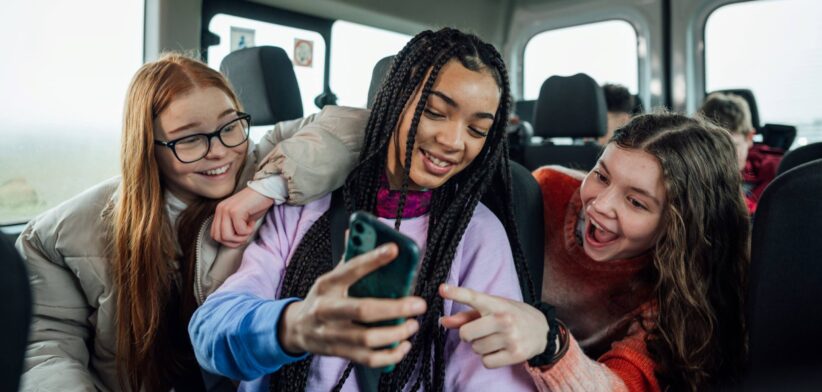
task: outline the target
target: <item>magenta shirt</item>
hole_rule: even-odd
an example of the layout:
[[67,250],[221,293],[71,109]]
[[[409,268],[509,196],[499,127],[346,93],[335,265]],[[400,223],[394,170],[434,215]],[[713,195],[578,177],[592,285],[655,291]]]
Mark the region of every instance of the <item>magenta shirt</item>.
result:
[[[235,292],[253,295],[268,300],[279,299],[279,293],[286,267],[304,234],[330,206],[330,194],[305,206],[280,205],[270,210],[259,232],[259,238],[246,249],[240,268],[213,295]],[[522,297],[510,247],[503,225],[490,210],[479,203],[475,212],[457,249],[447,281],[450,284],[520,301]],[[457,330],[449,330],[446,337],[445,358],[446,362],[445,391],[533,391],[535,387],[524,367],[518,365],[496,369],[487,369],[482,365],[480,357],[471,350],[470,344],[460,341]],[[338,357],[314,356],[306,391],[330,391],[341,375],[348,361]],[[400,231],[416,241],[424,253],[428,224],[428,214],[415,218],[403,219]],[[254,380],[241,383],[240,391],[268,391],[268,375]],[[467,310],[466,306],[445,300],[443,313],[450,315]],[[343,391],[358,391],[357,381],[352,372],[343,387]],[[385,223],[393,226],[393,219],[379,218]]]

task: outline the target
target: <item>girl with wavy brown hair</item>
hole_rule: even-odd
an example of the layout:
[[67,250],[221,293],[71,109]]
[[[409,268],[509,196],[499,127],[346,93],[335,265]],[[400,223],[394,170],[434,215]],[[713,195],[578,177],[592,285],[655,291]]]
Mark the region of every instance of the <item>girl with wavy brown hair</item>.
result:
[[[133,78],[126,98],[121,151],[121,175],[94,187],[30,221],[16,244],[28,263],[34,297],[34,312],[22,390],[130,390],[135,391],[202,390],[204,386],[185,328],[195,308],[237,268],[247,240],[254,234],[256,222],[275,201],[301,204],[327,191],[329,179],[343,178],[354,162],[338,158],[351,156],[360,146],[346,142],[345,130],[364,126],[365,112],[332,107],[306,119],[278,124],[256,144],[248,139],[250,116],[243,113],[239,102],[224,76],[197,60],[178,54],[168,54],[141,67]],[[294,173],[302,167],[325,168],[320,170]]]
[[443,319],[444,326],[460,330],[460,336],[492,367],[524,362],[540,390],[565,391],[611,391],[699,390],[737,377],[746,354],[743,300],[749,257],[749,221],[742,194],[734,147],[728,132],[701,120],[676,114],[658,113],[638,116],[614,134],[594,169],[586,174],[556,167],[543,167],[534,172],[543,192],[547,235],[542,303],[532,306],[456,287],[440,287],[441,295],[472,306],[473,310]]

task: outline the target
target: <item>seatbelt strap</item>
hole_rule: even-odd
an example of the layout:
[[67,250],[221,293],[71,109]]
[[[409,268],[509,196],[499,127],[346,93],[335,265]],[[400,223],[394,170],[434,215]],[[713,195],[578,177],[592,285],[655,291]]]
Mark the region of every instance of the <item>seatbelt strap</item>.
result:
[[[329,209],[329,218],[331,249],[332,261],[335,265],[342,261],[345,248],[345,231],[347,228],[349,215],[346,210],[344,203],[344,197],[341,187],[332,193],[331,203]],[[377,392],[381,373],[380,369],[375,369],[359,364],[354,364],[354,370],[360,391],[365,392]]]

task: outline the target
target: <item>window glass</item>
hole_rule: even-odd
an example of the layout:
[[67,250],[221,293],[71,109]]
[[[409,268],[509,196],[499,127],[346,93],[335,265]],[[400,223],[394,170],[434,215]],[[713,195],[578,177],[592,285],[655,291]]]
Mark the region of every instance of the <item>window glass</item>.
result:
[[365,107],[373,69],[377,62],[384,57],[398,53],[412,37],[408,35],[344,21],[336,21],[332,27],[332,36],[330,80],[331,89],[337,96],[339,105],[359,107]]
[[[276,46],[285,50],[294,65],[294,69],[300,90],[304,114],[308,115],[320,111],[314,103],[314,99],[323,92],[326,42],[319,33],[312,31],[223,14],[216,14],[209,23],[209,30],[220,37],[220,44],[208,47],[208,65],[218,70],[223,58],[233,50],[245,47],[262,46]],[[252,130],[252,137],[258,136],[256,130]],[[295,62],[295,53],[298,58]]]
[[85,0],[81,1],[39,0],[3,2],[3,11],[0,15],[0,36],[4,37],[4,60],[0,62],[0,132],[0,224],[20,223],[103,180],[119,173],[120,136],[125,94],[132,76],[142,64],[143,46],[144,0]]
[[546,31],[536,35],[528,42],[524,50],[523,69],[523,100],[537,99],[543,82],[552,75],[569,76],[580,72],[588,74],[600,84],[614,83],[623,85],[636,95],[638,89],[638,43],[636,30],[627,22],[620,19]]
[[815,0],[782,0],[778,1],[753,1],[723,6],[711,14],[707,21],[705,31],[705,59],[706,91],[733,88],[747,88],[752,90],[756,99],[761,124],[776,123],[797,126],[797,136],[793,147],[822,141],[822,88],[822,24],[818,21],[822,13],[822,2]]

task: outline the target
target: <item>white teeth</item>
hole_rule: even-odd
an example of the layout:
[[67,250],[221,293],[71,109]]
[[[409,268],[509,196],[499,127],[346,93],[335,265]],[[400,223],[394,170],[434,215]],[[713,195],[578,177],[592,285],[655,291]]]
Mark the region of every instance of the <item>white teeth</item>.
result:
[[225,166],[214,169],[201,172],[202,173],[206,175],[213,176],[219,175],[225,173],[228,169],[230,165],[229,164],[225,165]]
[[437,166],[442,167],[446,167],[450,165],[450,163],[445,161],[440,160],[433,156],[427,152],[424,152],[426,156],[427,157]]

